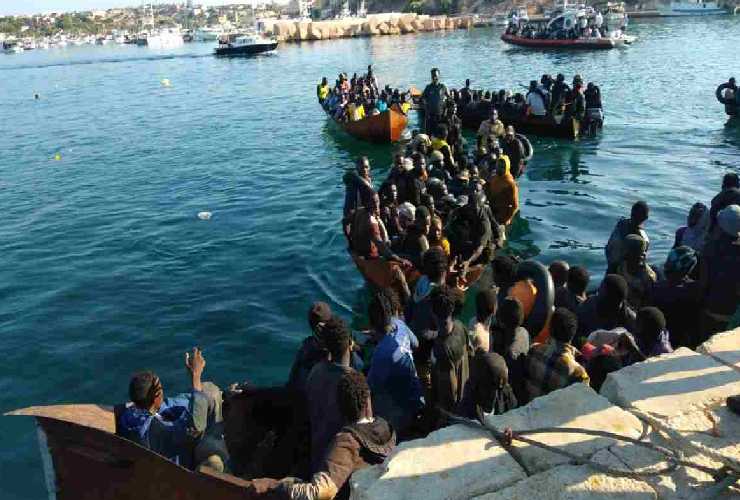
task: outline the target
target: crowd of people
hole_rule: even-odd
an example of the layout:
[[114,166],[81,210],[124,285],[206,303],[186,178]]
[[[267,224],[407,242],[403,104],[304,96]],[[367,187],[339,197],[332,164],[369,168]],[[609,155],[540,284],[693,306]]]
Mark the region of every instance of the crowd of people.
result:
[[[416,438],[449,424],[449,413],[481,420],[485,414],[502,414],[550,392],[579,382],[599,390],[609,372],[683,346],[694,348],[710,336],[740,323],[740,180],[736,173],[725,174],[720,191],[708,204],[697,202],[689,211],[686,225],[677,229],[674,244],[661,268],[649,265],[648,209],[646,201],[635,202],[629,216],[618,220],[605,246],[607,272],[594,288],[586,268],[554,260],[546,270],[554,304],[544,326],[528,330],[528,319],[548,287],[537,290],[530,277],[519,272],[524,264],[503,250],[507,230],[519,209],[518,188],[511,171],[515,162],[501,145],[514,135],[499,122],[494,108],[488,121],[481,128],[475,153],[469,157],[464,143],[449,135],[454,123],[438,120],[431,136],[416,131],[403,154],[396,154],[388,176],[375,188],[367,158],[361,158],[346,178],[343,229],[351,252],[358,258],[392,271],[392,280],[385,287],[374,287],[367,309],[368,330],[355,337],[345,321],[324,302],[313,303],[308,312],[309,332],[295,358],[286,387],[304,403],[310,441],[306,467],[297,478],[259,483],[283,498],[311,500],[348,497],[349,479],[355,470],[384,461],[398,441]],[[131,404],[116,415],[118,433],[184,466],[229,470],[229,457],[223,442],[222,392],[212,384],[200,382],[206,361],[196,348],[185,360],[193,389],[188,394],[166,399],[160,379],[151,371],[134,374],[129,385]],[[465,324],[460,315],[474,268],[490,270],[491,282],[476,289],[474,316]]]
[[[596,11],[590,16],[582,10],[572,14],[553,18],[550,23],[533,23],[516,18],[511,20],[507,26],[506,33],[510,35],[515,35],[533,39],[548,39],[559,40],[585,38],[602,38],[608,36],[610,29],[600,11]],[[616,28],[623,30],[626,26],[626,16],[624,24]]]
[[366,74],[359,76],[355,73],[350,79],[346,73],[339,74],[334,86],[330,86],[325,76],[317,86],[317,99],[327,113],[336,120],[342,122],[361,120],[367,116],[383,113],[392,107],[406,115],[411,107],[408,92],[402,92],[387,85],[383,88],[379,88],[377,79],[373,72],[372,66],[368,66],[368,70]]
[[[550,74],[543,74],[539,81],[532,80],[525,93],[513,93],[507,90],[488,91],[472,89],[470,79],[466,80],[464,88],[458,89],[450,89],[440,81],[440,71],[434,67],[431,77],[432,81],[425,89],[421,97],[425,115],[425,131],[432,134],[439,123],[446,125],[449,131],[454,131],[460,117],[487,117],[495,110],[497,115],[501,114],[510,121],[529,116],[541,118],[552,118],[557,124],[571,116],[582,123],[583,130],[593,124],[599,129],[603,123],[603,107],[600,87],[591,81],[586,86],[581,75],[576,74],[570,86],[562,73],[553,78]],[[482,136],[484,130],[500,138],[503,134],[503,128],[493,130],[481,129],[478,135]]]

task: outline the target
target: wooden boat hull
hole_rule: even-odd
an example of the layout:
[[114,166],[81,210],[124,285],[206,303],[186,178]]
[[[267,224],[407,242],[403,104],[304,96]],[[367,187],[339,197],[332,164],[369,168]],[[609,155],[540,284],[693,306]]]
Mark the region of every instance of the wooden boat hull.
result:
[[566,40],[534,39],[507,34],[502,34],[501,39],[505,42],[514,45],[530,48],[545,49],[574,49],[597,50],[612,49],[623,44],[623,41],[616,40],[608,38],[597,38]]
[[7,415],[34,416],[37,420],[40,446],[45,472],[46,483],[50,498],[60,500],[190,500],[207,498],[253,500],[272,498],[269,487],[275,485],[273,480],[246,481],[231,475],[208,471],[197,472],[186,469],[149,450],[114,434],[114,416],[111,408],[95,405],[57,405],[59,406],[33,407],[14,411]]
[[376,143],[381,143],[396,142],[400,140],[408,122],[407,116],[400,112],[394,109],[390,109],[377,115],[368,116],[359,121],[353,122],[339,122],[335,121],[339,126],[349,134],[359,139]]
[[[395,270],[399,265],[382,259],[366,259],[354,253],[350,252],[352,259],[359,271],[370,285],[376,288],[387,288],[396,286]],[[480,278],[485,270],[485,266],[472,266],[469,267],[462,284],[467,288],[477,282]],[[404,273],[408,284],[413,290],[413,286],[421,276],[420,272],[416,270],[411,270]],[[448,283],[452,286],[456,285],[457,277],[457,273],[453,272],[448,274]]]
[[[531,134],[541,136],[574,139],[578,138],[580,134],[580,122],[572,118],[564,118],[558,123],[551,117],[536,117],[529,115],[521,115],[513,113],[507,113],[505,109],[499,112],[499,119],[507,126],[512,124],[518,133]],[[489,113],[489,109],[480,109],[470,111],[466,110],[459,113],[462,123],[464,127],[477,130],[481,123],[488,118]]]

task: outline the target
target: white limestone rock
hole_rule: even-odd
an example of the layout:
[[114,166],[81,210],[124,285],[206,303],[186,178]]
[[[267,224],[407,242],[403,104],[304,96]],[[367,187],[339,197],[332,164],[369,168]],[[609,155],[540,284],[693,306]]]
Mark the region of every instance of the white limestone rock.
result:
[[652,358],[609,374],[599,393],[615,404],[626,409],[633,407],[661,418],[669,417],[693,411],[721,401],[730,395],[740,394],[740,375],[732,369],[719,363],[708,356],[700,355],[686,348],[680,348],[673,353]]
[[474,500],[591,500],[595,498],[608,498],[612,500],[622,499],[627,500],[653,500],[657,498],[655,491],[645,482],[623,477],[615,477],[600,473],[585,465],[581,466],[562,465],[530,477],[512,486],[487,495],[479,496]]
[[[585,384],[578,383],[535,399],[524,407],[513,410],[503,415],[489,415],[486,420],[488,424],[502,430],[507,427],[517,431],[548,427],[565,427],[607,431],[633,438],[639,438],[643,426],[636,417],[611,404]],[[581,456],[590,456],[599,450],[607,448],[614,443],[613,439],[576,434],[550,433],[528,436],[535,440]],[[530,472],[546,470],[554,466],[568,462],[568,458],[542,449],[515,441],[514,443]]]
[[740,371],[740,327],[733,330],[716,334],[697,348],[697,352],[710,356],[722,363],[735,368],[736,370]]
[[507,487],[526,477],[525,473],[511,457],[488,433],[458,425],[435,431],[425,438],[400,444],[384,464],[367,468],[355,473],[351,478],[352,493],[351,498],[355,500],[376,499],[388,500],[401,499],[447,500],[462,500]]

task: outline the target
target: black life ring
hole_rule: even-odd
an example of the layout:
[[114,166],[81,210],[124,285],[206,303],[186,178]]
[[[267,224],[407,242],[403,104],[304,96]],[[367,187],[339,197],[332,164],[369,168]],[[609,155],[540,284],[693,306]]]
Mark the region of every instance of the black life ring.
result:
[[718,101],[723,105],[734,104],[733,102],[729,100],[724,98],[723,93],[725,89],[729,88],[729,83],[726,82],[718,86],[716,90],[715,95]]
[[553,281],[547,268],[542,263],[532,260],[528,260],[519,264],[516,279],[516,281],[521,281],[527,279],[531,279],[537,291],[535,303],[529,315],[525,320],[523,325],[529,333],[531,339],[537,337],[547,324],[552,314],[554,303],[555,289]]

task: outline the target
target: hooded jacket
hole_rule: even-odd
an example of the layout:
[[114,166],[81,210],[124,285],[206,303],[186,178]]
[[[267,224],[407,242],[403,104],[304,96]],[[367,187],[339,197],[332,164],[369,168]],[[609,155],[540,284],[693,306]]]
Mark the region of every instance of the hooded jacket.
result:
[[396,443],[395,431],[384,419],[377,417],[372,422],[358,423],[343,427],[336,436],[329,449],[320,471],[314,474],[310,482],[303,482],[292,480],[284,480],[280,486],[281,498],[293,500],[315,500],[348,499],[350,494],[349,478],[356,471],[372,465],[380,464],[389,456]]

